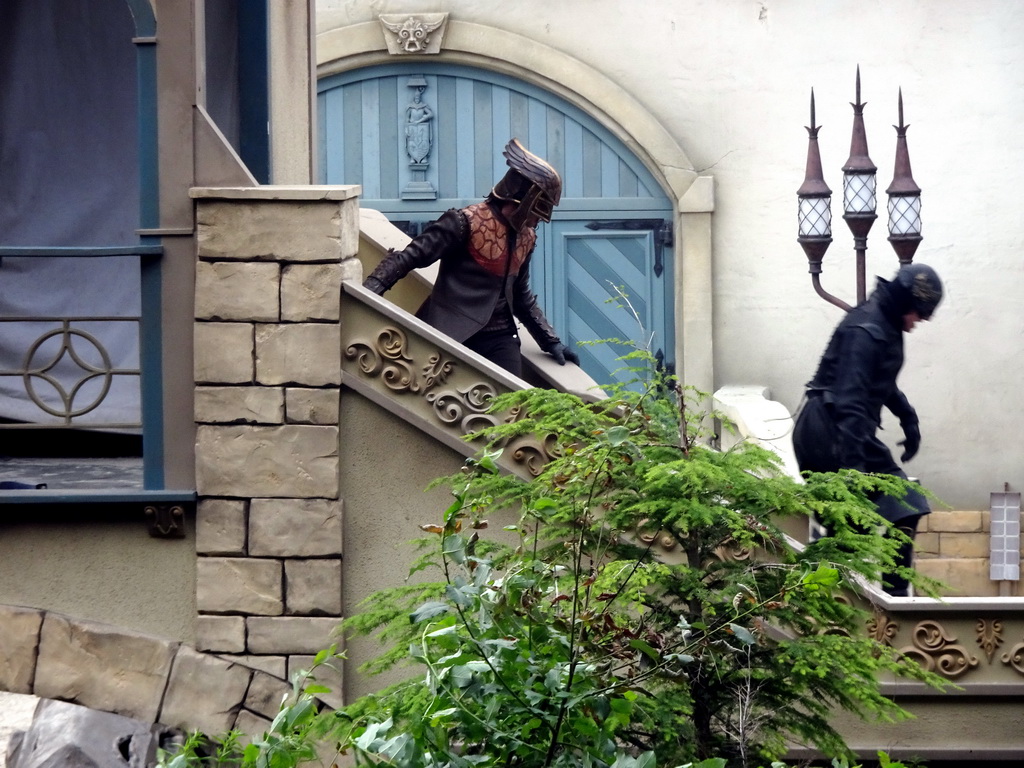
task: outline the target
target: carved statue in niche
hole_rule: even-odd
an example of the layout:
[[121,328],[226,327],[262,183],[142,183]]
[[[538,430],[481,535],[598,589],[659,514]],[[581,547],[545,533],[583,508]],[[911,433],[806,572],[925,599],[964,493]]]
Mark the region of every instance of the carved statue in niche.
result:
[[407,86],[413,90],[412,100],[406,108],[404,133],[412,178],[401,191],[401,199],[426,200],[436,199],[437,193],[430,181],[426,178],[429,165],[429,157],[433,144],[432,123],[435,111],[423,100],[423,95],[429,84],[423,75],[413,75],[407,82]]
[[[426,81],[422,78],[410,78],[410,87],[414,88],[413,100],[406,109],[406,116],[407,122],[405,130],[406,140],[406,147],[410,160],[410,164],[425,164],[431,150],[432,142],[431,122],[433,118],[433,110],[422,99],[427,86]],[[413,86],[413,80],[422,81],[422,85],[418,82]]]

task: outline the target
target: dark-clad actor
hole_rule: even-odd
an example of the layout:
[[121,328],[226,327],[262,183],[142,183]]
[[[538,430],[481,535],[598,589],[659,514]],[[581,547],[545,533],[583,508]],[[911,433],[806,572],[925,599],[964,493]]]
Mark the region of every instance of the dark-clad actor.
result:
[[[877,436],[883,406],[898,418],[905,436],[901,462],[908,462],[919,450],[921,436],[916,412],[895,382],[904,362],[904,333],[910,333],[919,321],[929,320],[942,298],[942,284],[935,270],[923,264],[903,265],[891,282],[879,278],[876,289],[864,303],[850,311],[835,330],[812,381],[807,386],[807,400],[798,417],[794,432],[794,447],[800,471],[827,472],[847,468],[873,473],[883,473],[908,478],[885,444]],[[931,511],[925,496],[913,490],[903,500],[885,496],[876,500],[880,515],[913,538],[920,518]],[[906,597],[909,584],[902,578],[890,573],[882,584],[887,594]],[[912,558],[912,544],[904,544],[896,563],[909,568]]]
[[440,260],[439,272],[430,296],[418,310],[417,316],[474,351],[517,376],[521,374],[520,344],[514,318],[518,318],[543,350],[564,366],[566,360],[579,364],[578,355],[562,343],[546,319],[529,284],[529,265],[536,241],[535,228],[540,220],[550,222],[553,209],[560,201],[561,178],[554,168],[513,139],[507,144],[503,153],[509,169],[484,201],[459,210],[450,209],[400,251],[391,251],[364,281],[364,287],[381,295],[409,272]]

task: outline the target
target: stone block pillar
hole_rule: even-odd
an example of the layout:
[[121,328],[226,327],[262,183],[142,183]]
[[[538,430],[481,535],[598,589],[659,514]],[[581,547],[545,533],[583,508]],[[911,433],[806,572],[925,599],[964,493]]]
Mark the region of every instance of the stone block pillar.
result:
[[358,279],[358,187],[265,187],[191,190],[196,203],[197,241],[195,344],[195,392],[197,512],[197,650],[232,655],[281,678],[332,641],[331,632],[341,620],[342,495],[339,487],[340,289],[343,278]]

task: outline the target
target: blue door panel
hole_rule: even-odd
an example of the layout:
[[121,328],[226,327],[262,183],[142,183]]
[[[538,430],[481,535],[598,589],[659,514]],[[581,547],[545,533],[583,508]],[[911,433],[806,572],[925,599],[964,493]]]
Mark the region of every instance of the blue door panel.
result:
[[[428,61],[409,65],[383,65],[324,78],[319,84],[322,120],[320,139],[327,147],[319,154],[327,160],[320,170],[324,184],[368,183],[360,179],[371,171],[373,195],[380,195],[382,189],[402,188],[410,173],[402,144],[406,107],[412,97],[411,77],[422,78],[427,83],[422,99],[433,111],[433,144],[427,177],[438,190],[438,199],[471,201],[486,194],[506,169],[500,152],[510,137],[520,137],[532,151],[546,158],[565,178],[565,198],[644,198],[656,209],[669,204],[651,175],[623,145],[586,114],[552,94],[503,75]],[[370,171],[370,160],[390,151],[400,159],[396,167],[385,165]],[[364,188],[365,200],[378,200]],[[457,168],[453,186],[450,168]]]
[[[618,359],[633,349],[630,345],[617,343],[612,340],[629,340],[636,335],[635,328],[632,334],[624,332],[625,317],[614,317],[607,304],[594,302],[595,297],[576,285],[570,284],[568,292],[568,332],[569,344],[580,351],[582,366],[595,380],[604,385],[623,378],[617,372],[625,364]],[[598,341],[602,343],[579,346],[578,341]]]
[[[670,284],[664,271],[660,277],[653,269],[655,245],[653,230],[629,231],[617,230],[590,231],[580,222],[553,221],[550,225],[554,241],[550,261],[534,271],[550,274],[545,282],[535,281],[534,287],[543,307],[557,329],[564,332],[570,343],[608,339],[630,340],[638,347],[670,355],[672,334],[659,307],[664,305]],[[616,372],[623,364],[615,359],[628,352],[630,346],[603,344],[588,347],[584,367],[600,384],[626,380],[627,372]]]
[[[671,257],[664,258],[654,229],[635,229],[637,222],[671,220],[671,205],[654,178],[625,145],[587,114],[552,93],[502,74],[456,65],[422,61],[376,66],[324,78],[319,84],[320,181],[330,184],[362,184],[362,205],[380,210],[392,220],[426,223],[450,208],[479,202],[506,171],[502,150],[509,139],[516,136],[559,171],[563,179],[562,201],[551,222],[540,226],[530,283],[554,328],[569,343],[611,338],[628,339],[644,347],[654,333],[654,351],[661,349],[670,366],[673,347]],[[429,109],[430,152],[425,162],[413,170],[406,146],[408,108],[421,84],[420,99]],[[626,347],[601,344],[579,348],[584,367],[599,383],[611,383]],[[612,286],[621,286],[639,316],[643,331],[629,311],[607,301],[615,294]],[[408,194],[412,181],[428,182],[430,193],[416,197]],[[665,264],[659,274],[653,267],[657,259]]]

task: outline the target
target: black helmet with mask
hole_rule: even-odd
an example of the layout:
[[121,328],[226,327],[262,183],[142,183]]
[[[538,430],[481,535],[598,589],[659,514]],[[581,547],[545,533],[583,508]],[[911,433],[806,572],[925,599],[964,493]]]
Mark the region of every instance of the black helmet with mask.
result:
[[905,312],[915,312],[924,320],[928,320],[933,313],[943,297],[943,288],[941,280],[933,268],[923,264],[913,263],[901,267],[893,282],[899,287],[903,306]]
[[533,214],[545,222],[550,222],[553,208],[559,204],[561,193],[561,179],[556,170],[544,160],[526,149],[518,139],[511,139],[502,152],[510,169],[501,180],[495,185],[487,199],[512,204],[516,207],[506,218],[517,231],[522,229]]

